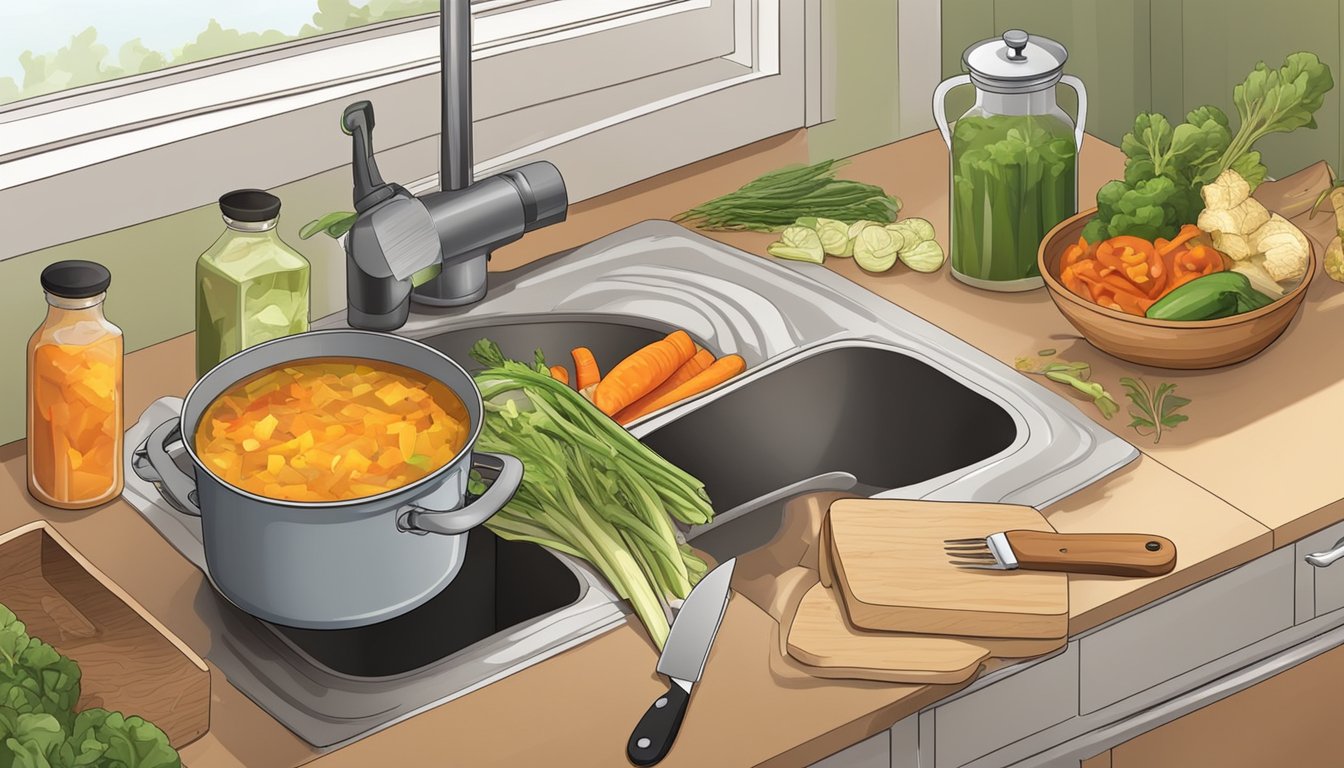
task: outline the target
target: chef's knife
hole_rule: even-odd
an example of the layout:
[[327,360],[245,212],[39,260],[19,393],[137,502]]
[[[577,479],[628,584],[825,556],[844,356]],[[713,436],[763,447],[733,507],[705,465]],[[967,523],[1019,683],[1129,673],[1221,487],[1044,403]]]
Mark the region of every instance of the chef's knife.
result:
[[635,765],[646,766],[658,763],[669,751],[681,725],[693,686],[700,680],[710,650],[722,621],[730,594],[730,582],[735,563],[735,558],[721,564],[701,579],[686,598],[673,623],[656,669],[671,680],[669,690],[652,704],[640,720],[631,735],[627,747],[628,758]]

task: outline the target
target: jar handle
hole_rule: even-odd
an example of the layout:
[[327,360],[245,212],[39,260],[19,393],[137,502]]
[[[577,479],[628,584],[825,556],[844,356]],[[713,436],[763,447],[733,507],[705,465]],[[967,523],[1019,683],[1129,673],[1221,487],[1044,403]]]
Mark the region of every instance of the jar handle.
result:
[[949,149],[951,148],[951,136],[949,124],[946,117],[945,97],[953,88],[970,83],[970,77],[966,73],[948,79],[939,84],[933,94],[933,108],[935,121]]
[[1077,115],[1075,131],[1076,149],[1081,152],[1087,113],[1087,99],[1085,86],[1079,78],[1069,75],[1062,75],[1061,82],[1070,87],[1075,91],[1078,97]]

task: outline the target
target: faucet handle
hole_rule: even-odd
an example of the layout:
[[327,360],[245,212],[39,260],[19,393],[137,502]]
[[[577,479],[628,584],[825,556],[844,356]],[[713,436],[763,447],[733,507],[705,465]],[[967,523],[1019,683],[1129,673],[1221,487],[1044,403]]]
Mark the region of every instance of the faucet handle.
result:
[[374,125],[374,112],[371,102],[363,100],[348,105],[344,110],[341,121],[342,130],[353,138],[353,153],[352,168],[354,179],[354,202],[357,212],[361,213],[395,194],[395,190],[382,179],[373,153],[372,132]]
[[558,168],[546,161],[537,161],[504,172],[500,175],[515,186],[524,205],[524,231],[529,232],[567,219],[568,198],[564,180]]
[[375,124],[373,107],[369,100],[361,100],[348,105],[344,111],[341,123],[342,130],[348,135],[352,135],[357,126],[365,128],[371,139],[371,132]]

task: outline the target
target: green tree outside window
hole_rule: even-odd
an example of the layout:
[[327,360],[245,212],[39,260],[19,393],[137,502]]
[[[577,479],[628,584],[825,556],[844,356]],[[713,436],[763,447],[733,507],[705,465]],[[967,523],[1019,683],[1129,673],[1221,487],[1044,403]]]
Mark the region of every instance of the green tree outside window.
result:
[[38,54],[27,50],[19,56],[23,74],[21,83],[10,77],[0,77],[0,105],[45,94],[286,42],[354,28],[378,22],[437,12],[439,0],[371,0],[365,5],[356,6],[349,0],[318,0],[311,24],[305,24],[295,35],[273,30],[247,32],[223,27],[214,19],[191,41],[172,51],[155,51],[144,46],[139,38],[125,42],[115,54],[98,40],[96,28],[89,27],[72,37],[69,44],[54,52]]

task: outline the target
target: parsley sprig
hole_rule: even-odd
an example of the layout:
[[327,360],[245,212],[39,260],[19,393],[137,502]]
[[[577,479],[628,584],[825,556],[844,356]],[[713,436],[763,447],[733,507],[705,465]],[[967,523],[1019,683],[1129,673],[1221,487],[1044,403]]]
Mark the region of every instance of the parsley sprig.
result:
[[1119,380],[1126,391],[1126,395],[1133,405],[1128,412],[1132,419],[1130,426],[1143,437],[1152,436],[1154,444],[1159,443],[1164,431],[1174,429],[1180,424],[1188,420],[1188,416],[1177,411],[1190,403],[1190,399],[1173,394],[1177,385],[1163,382],[1153,389],[1141,378],[1124,377]]

